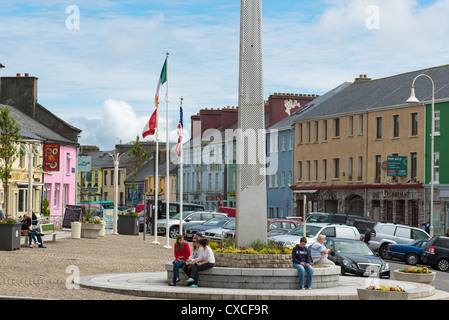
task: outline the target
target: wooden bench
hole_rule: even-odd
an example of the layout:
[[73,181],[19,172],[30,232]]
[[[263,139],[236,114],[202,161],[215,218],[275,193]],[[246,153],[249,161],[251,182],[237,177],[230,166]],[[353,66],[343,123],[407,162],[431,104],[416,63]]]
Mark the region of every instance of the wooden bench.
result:
[[56,241],[56,235],[59,234],[56,230],[55,225],[52,223],[49,223],[45,224],[40,224],[39,228],[41,229],[41,233],[42,233],[45,235],[52,235],[52,240],[53,242]]

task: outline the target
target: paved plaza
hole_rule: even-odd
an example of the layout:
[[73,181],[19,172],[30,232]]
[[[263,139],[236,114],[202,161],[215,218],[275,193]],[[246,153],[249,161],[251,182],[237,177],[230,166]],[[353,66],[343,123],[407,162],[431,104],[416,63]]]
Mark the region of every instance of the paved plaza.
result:
[[[166,244],[166,237],[158,237],[159,245],[152,244],[154,237],[147,235],[144,241],[142,233],[138,236],[114,235],[109,234],[97,239],[71,239],[69,231],[54,242],[45,241],[46,248],[42,249],[37,247],[31,248],[23,246],[17,251],[0,251],[0,259],[2,267],[0,271],[0,299],[15,297],[23,298],[69,300],[125,300],[158,299],[221,300],[294,300],[298,299],[315,300],[357,300],[357,288],[365,286],[367,279],[355,277],[340,277],[339,287],[306,291],[292,290],[255,290],[207,288],[190,288],[181,286],[169,287],[166,281],[165,263],[173,260],[173,250],[162,247]],[[449,293],[436,290],[431,286],[400,282],[393,280],[380,280],[392,285],[399,284],[410,292],[415,290],[426,293],[425,300],[448,299]],[[171,238],[169,243],[173,246],[174,242]]]

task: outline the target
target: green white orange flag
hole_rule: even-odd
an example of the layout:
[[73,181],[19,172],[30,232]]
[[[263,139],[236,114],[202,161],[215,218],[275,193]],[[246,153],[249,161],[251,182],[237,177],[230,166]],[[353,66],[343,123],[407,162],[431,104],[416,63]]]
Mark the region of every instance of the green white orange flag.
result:
[[162,69],[158,84],[157,86],[155,98],[155,103],[157,109],[159,102],[159,92],[160,88],[167,80],[167,59],[166,59]]
[[161,86],[166,82],[167,82],[167,59],[166,59],[162,69],[160,77],[158,83],[155,97],[155,101],[156,109],[152,115],[150,119],[146,124],[144,129],[142,133],[143,138],[147,137],[145,136],[155,135],[157,126],[158,126],[157,121],[157,113],[159,101],[159,91]]

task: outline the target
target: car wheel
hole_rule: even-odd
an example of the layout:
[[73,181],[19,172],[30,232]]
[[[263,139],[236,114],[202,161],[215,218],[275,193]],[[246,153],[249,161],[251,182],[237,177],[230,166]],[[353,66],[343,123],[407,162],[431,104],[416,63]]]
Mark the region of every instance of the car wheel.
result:
[[381,258],[385,260],[390,258],[387,255],[388,245],[382,245],[379,250],[379,254]]
[[443,271],[448,271],[449,269],[449,260],[445,259],[441,259],[437,262],[436,266],[438,270]]
[[411,265],[416,265],[419,261],[419,256],[417,254],[413,253],[408,253],[405,258],[405,263]]
[[179,227],[172,227],[169,232],[170,239],[171,238],[177,238],[179,234]]

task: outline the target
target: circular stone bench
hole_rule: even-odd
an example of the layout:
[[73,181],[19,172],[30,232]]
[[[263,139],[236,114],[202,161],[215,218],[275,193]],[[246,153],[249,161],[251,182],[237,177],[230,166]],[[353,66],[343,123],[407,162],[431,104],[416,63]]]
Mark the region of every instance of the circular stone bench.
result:
[[[200,271],[198,286],[203,287],[242,289],[299,289],[298,271],[292,267],[291,261],[290,268],[233,268],[216,266],[211,269]],[[330,288],[338,286],[341,269],[339,266],[315,266],[312,285],[312,289],[323,288]],[[167,284],[173,281],[173,266],[172,262],[166,263],[167,277]],[[179,274],[181,280],[177,285],[187,286],[187,277],[181,267]]]

